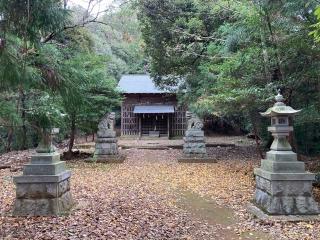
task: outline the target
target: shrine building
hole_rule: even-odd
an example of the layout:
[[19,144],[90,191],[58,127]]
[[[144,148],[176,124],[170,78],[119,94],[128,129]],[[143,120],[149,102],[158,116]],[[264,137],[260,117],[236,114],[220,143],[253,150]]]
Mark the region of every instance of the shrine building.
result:
[[186,108],[182,106],[178,106],[177,98],[175,93],[168,91],[159,89],[154,83],[152,79],[149,75],[137,74],[130,74],[128,75],[123,75],[118,84],[118,89],[122,92],[124,97],[121,108],[121,136],[130,136],[139,138],[144,137],[161,137],[165,138],[180,137],[184,135],[186,127],[186,120],[185,116]]

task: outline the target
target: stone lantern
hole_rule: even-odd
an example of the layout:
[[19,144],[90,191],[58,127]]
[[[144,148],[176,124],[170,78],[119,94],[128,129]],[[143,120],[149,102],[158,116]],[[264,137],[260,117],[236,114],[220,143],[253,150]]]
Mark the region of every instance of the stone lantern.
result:
[[287,139],[289,133],[293,131],[293,127],[289,125],[289,118],[300,112],[302,110],[295,110],[291,107],[285,105],[283,96],[279,93],[275,98],[277,102],[265,112],[260,115],[271,118],[271,125],[268,129],[274,138],[270,151],[266,155],[266,159],[261,160],[261,167],[255,169],[256,181],[255,204],[262,211],[270,215],[315,215],[319,214],[319,207],[313,198],[312,193],[312,183],[315,179],[315,175],[305,171],[305,164],[297,159],[297,155],[293,151]]
[[60,161],[60,154],[52,144],[52,136],[58,133],[58,129],[44,130],[42,134],[42,139],[36,151],[31,158],[31,162],[24,166],[23,175],[14,177],[14,182],[16,186],[16,198],[13,213],[13,215],[20,216],[43,216],[60,215],[64,214],[70,210],[74,203],[72,199],[70,188],[70,183],[71,171],[66,170],[66,165],[64,161]]
[[270,149],[276,151],[289,151],[292,149],[287,139],[289,133],[293,131],[293,127],[289,125],[289,116],[293,116],[302,110],[294,110],[291,106],[287,106],[283,103],[284,99],[282,95],[279,93],[275,98],[276,102],[273,107],[269,108],[266,112],[260,114],[263,116],[271,118],[271,127],[268,127],[268,131],[271,132],[274,139]]

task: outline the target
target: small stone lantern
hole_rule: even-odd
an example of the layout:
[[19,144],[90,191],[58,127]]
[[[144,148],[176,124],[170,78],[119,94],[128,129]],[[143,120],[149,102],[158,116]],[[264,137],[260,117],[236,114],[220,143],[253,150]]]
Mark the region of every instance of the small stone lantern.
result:
[[24,166],[23,175],[14,177],[14,182],[16,186],[16,198],[14,206],[13,215],[18,216],[43,216],[62,215],[66,213],[70,210],[74,203],[71,195],[70,186],[71,171],[66,169],[66,165],[64,161],[60,161],[60,154],[52,144],[52,136],[58,133],[59,129],[55,128],[51,130],[47,129],[42,133],[42,139],[37,149],[31,158],[31,162]]
[[284,99],[282,95],[278,91],[278,95],[275,97],[276,101],[273,107],[269,108],[266,112],[260,114],[263,116],[271,118],[271,127],[268,127],[268,131],[272,133],[274,140],[271,146],[271,150],[280,151],[289,151],[292,149],[287,139],[289,133],[293,131],[293,127],[289,125],[289,116],[293,116],[302,110],[295,110],[291,107],[284,104]]
[[255,205],[266,214],[273,215],[315,215],[319,214],[319,207],[313,198],[312,193],[312,183],[315,179],[315,175],[305,171],[305,164],[297,159],[297,155],[293,151],[287,139],[289,133],[293,131],[293,127],[289,125],[289,117],[293,116],[302,110],[295,110],[291,107],[285,105],[283,96],[278,92],[275,105],[260,115],[271,118],[271,125],[268,129],[274,138],[270,151],[266,155],[266,159],[261,160],[261,167],[255,169],[256,180]]

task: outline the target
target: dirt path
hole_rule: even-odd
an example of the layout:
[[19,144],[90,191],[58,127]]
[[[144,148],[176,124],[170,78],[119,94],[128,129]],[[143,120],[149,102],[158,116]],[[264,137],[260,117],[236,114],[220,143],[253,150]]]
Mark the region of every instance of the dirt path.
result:
[[[74,197],[78,204],[69,216],[57,217],[16,218],[10,217],[10,212],[14,199],[14,186],[11,178],[15,174],[7,170],[0,170],[0,182],[3,191],[0,192],[0,239],[197,239],[295,239],[283,234],[285,230],[282,225],[263,224],[251,218],[245,211],[245,203],[251,199],[253,192],[253,182],[250,173],[257,159],[252,149],[237,147],[209,149],[209,153],[219,159],[217,164],[178,164],[176,159],[181,154],[181,150],[154,150],[130,149],[125,151],[128,157],[124,164],[118,165],[96,164],[90,164],[82,162],[73,162],[68,164],[72,171],[72,190]],[[297,232],[303,231],[311,237],[302,239],[318,239],[313,237],[318,233],[316,227],[307,231],[299,226],[292,226],[297,228]]]

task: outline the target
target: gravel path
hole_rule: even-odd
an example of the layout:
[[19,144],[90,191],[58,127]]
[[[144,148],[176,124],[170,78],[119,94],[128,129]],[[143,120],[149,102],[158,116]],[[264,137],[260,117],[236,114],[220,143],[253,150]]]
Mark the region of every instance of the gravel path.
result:
[[[246,203],[251,200],[254,188],[252,170],[259,162],[253,147],[236,147],[210,148],[208,152],[219,160],[217,164],[178,164],[176,159],[181,154],[181,150],[172,149],[168,150],[154,150],[132,149],[124,150],[128,157],[124,164],[117,165],[97,164],[90,164],[78,161],[67,163],[72,171],[72,192],[77,205],[69,216],[53,217],[14,218],[9,215],[14,199],[14,185],[11,177],[22,172],[12,172],[8,169],[0,170],[0,184],[2,188],[0,195],[0,239],[194,239],[198,240],[207,239],[319,239],[319,223],[301,223],[293,224],[271,223],[263,223],[252,218],[245,210]],[[222,213],[216,218],[214,214]]]

